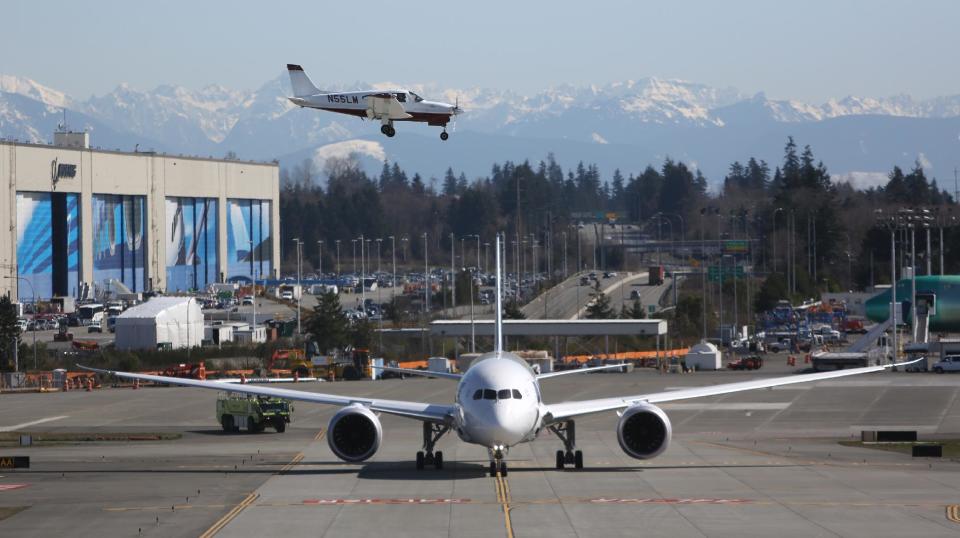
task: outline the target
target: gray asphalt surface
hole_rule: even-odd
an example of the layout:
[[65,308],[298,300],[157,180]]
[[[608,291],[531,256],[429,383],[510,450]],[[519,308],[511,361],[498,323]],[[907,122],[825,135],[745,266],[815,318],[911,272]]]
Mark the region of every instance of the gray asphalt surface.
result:
[[[177,441],[100,442],[27,448],[0,448],[0,455],[30,455],[30,471],[0,471],[0,507],[27,507],[0,522],[0,536],[197,536],[214,527],[219,536],[799,536],[957,536],[960,525],[950,519],[948,507],[960,503],[960,465],[954,461],[912,458],[895,453],[839,446],[837,440],[858,437],[862,428],[911,428],[924,435],[957,436],[960,431],[960,376],[892,372],[663,405],[673,423],[674,441],[663,455],[647,462],[628,458],[617,445],[614,412],[578,420],[578,446],[585,452],[586,470],[553,470],[554,451],[562,445],[549,433],[532,443],[512,448],[509,457],[510,474],[501,484],[486,475],[486,451],[448,436],[439,441],[447,463],[444,470],[415,471],[412,459],[421,442],[418,423],[385,415],[382,451],[365,464],[343,464],[330,453],[323,435],[334,408],[296,403],[294,422],[285,434],[222,434],[214,419],[215,392],[181,388],[105,389],[93,392],[0,395],[0,428],[36,431],[131,432],[183,432]],[[544,381],[546,402],[663,390],[788,373],[782,356],[770,355],[761,372],[589,374]],[[449,403],[455,386],[448,380],[409,379],[403,380],[302,384],[299,389]]]

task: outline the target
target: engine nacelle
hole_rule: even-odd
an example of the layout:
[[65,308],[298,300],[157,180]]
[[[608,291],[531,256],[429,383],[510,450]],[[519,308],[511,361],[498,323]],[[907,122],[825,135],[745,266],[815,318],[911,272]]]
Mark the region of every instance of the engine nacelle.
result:
[[359,404],[355,404],[342,409],[332,417],[329,424],[327,434],[328,445],[334,454],[341,459],[348,462],[361,462],[373,456],[379,448],[382,438],[382,428],[379,420],[375,414],[367,408]]
[[618,441],[622,449],[630,456],[637,459],[648,459],[656,457],[666,450],[669,445],[672,434],[671,424],[666,414],[659,408],[651,404],[641,403],[626,409],[621,416],[617,426]]

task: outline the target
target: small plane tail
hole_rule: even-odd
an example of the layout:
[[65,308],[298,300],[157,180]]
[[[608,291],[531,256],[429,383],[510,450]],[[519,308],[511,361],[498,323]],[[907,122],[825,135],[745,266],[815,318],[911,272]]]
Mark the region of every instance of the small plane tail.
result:
[[287,68],[291,83],[293,93],[295,97],[301,97],[315,95],[323,92],[316,87],[305,73],[303,69],[300,65],[291,64],[287,64]]
[[502,307],[502,284],[501,263],[500,234],[498,233],[496,237],[496,242],[495,247],[496,253],[495,257],[496,269],[496,296],[495,307],[496,311],[495,324],[495,330],[494,351],[498,354],[503,351],[503,330]]

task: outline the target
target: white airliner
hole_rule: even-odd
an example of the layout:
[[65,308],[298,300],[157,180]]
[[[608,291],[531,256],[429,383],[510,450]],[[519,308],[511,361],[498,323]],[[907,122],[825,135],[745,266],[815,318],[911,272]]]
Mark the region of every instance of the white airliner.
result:
[[583,454],[576,446],[574,418],[613,410],[619,414],[617,435],[620,446],[629,456],[639,459],[654,458],[666,450],[671,440],[672,428],[669,418],[656,404],[660,403],[882,371],[894,365],[878,366],[764,379],[644,394],[555,403],[543,402],[539,382],[557,376],[621,367],[616,365],[536,374],[522,358],[502,349],[502,326],[500,294],[500,237],[496,241],[497,308],[494,351],[478,357],[464,374],[383,368],[404,373],[454,379],[459,381],[453,404],[373,399],[275,388],[110,371],[85,368],[126,378],[341,406],[328,425],[327,443],[334,454],[346,462],[361,462],[375,455],[382,441],[383,431],[377,415],[385,413],[421,421],[423,431],[423,450],[416,453],[416,468],[421,469],[426,465],[443,468],[442,451],[433,451],[437,441],[450,430],[454,430],[461,440],[488,448],[491,475],[508,473],[505,458],[510,447],[534,440],[544,428],[553,431],[563,443],[563,449],[556,452],[556,468],[572,465],[578,469],[583,468]]
[[339,92],[323,92],[315,86],[299,65],[287,64],[294,96],[288,100],[301,107],[311,108],[357,116],[362,119],[379,120],[381,124],[381,132],[388,137],[395,136],[394,121],[424,122],[431,126],[444,127],[439,137],[444,141],[450,138],[445,128],[454,116],[461,113],[462,109],[456,104],[428,101],[411,91],[400,89]]

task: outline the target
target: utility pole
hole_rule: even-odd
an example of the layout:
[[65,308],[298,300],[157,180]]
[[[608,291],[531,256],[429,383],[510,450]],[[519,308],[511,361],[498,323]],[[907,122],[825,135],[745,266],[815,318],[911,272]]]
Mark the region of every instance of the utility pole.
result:
[[340,239],[335,240],[336,248],[336,260],[337,268],[336,266],[337,281],[337,285],[340,285],[339,279],[340,280],[341,269],[340,266]]
[[[302,242],[299,238],[295,238],[294,240],[297,246],[296,254],[297,256],[297,284],[299,292],[297,296],[297,329],[298,335],[302,335],[301,316],[301,308],[300,310],[302,293],[301,274],[302,243]],[[254,301],[256,304],[256,297],[254,297]]]
[[[392,282],[392,286],[394,289],[397,285],[396,266],[395,236],[392,235],[388,237],[391,241],[392,263],[392,271],[393,275]],[[392,290],[394,291],[394,296],[396,296],[396,290]]]
[[568,278],[568,267],[567,244],[567,235],[566,231],[562,231],[563,245],[563,275],[564,279]]

